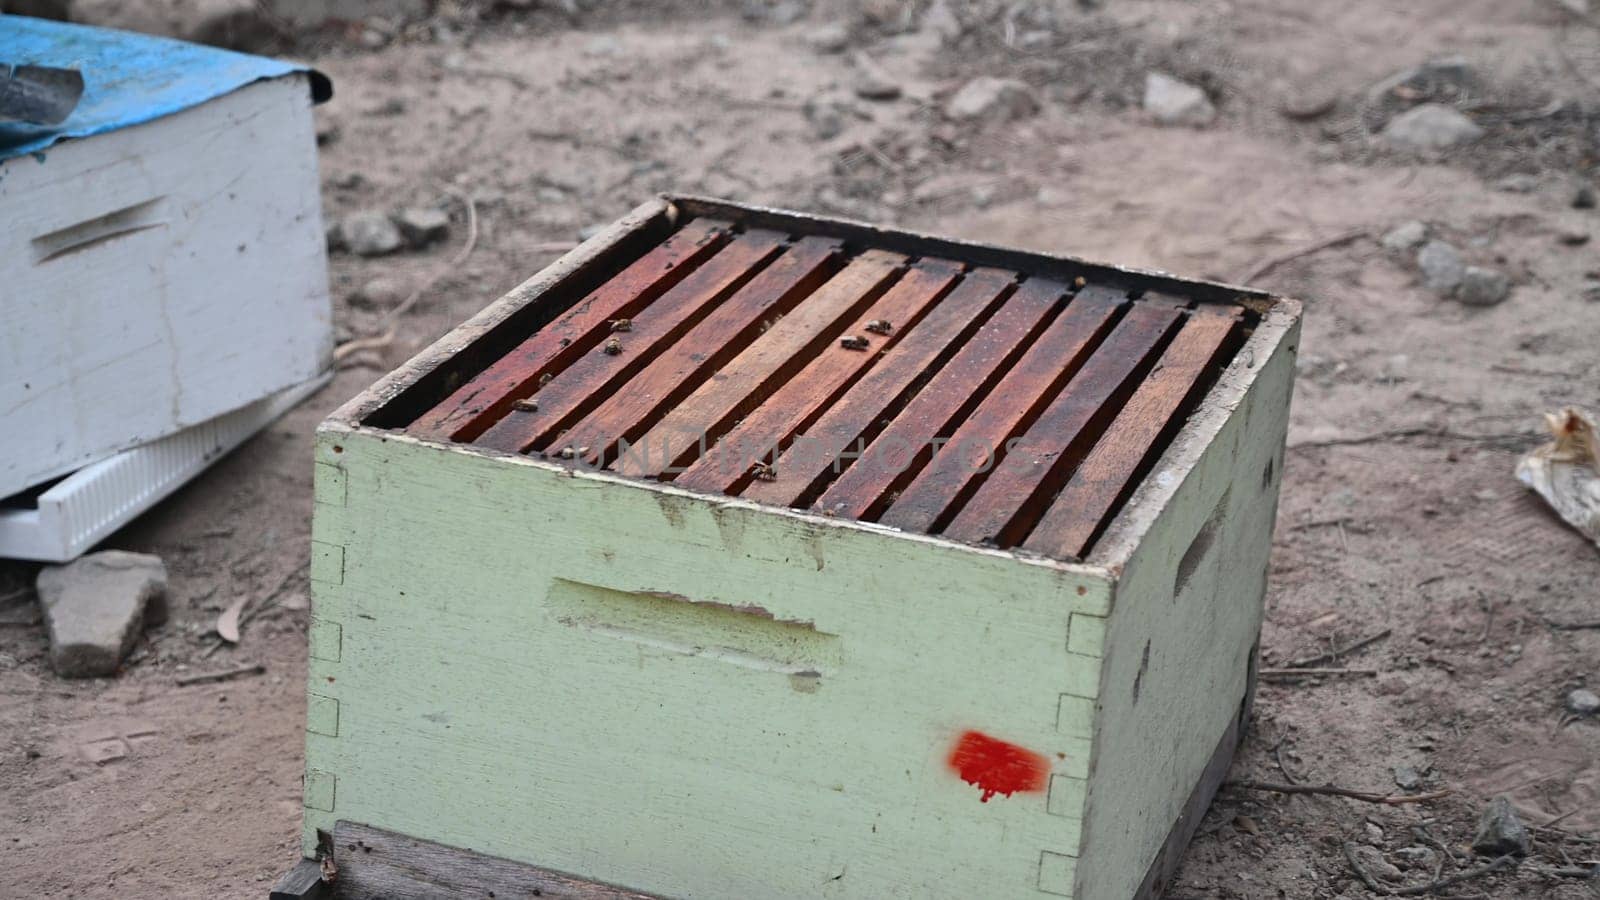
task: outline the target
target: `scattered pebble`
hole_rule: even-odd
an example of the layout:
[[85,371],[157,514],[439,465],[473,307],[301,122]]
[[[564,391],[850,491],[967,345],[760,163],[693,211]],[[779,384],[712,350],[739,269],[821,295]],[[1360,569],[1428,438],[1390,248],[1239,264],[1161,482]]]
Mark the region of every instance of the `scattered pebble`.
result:
[[1024,118],[1035,114],[1039,108],[1039,103],[1032,89],[1022,81],[983,76],[969,81],[948,100],[944,108],[945,117],[955,121],[1006,121]]
[[1444,296],[1450,296],[1462,281],[1466,268],[1458,250],[1451,244],[1438,240],[1433,240],[1426,243],[1417,254],[1416,261],[1423,274],[1425,287]]
[[1496,857],[1509,854],[1527,855],[1530,848],[1530,835],[1525,825],[1520,821],[1508,799],[1504,795],[1493,799],[1482,813],[1477,831],[1472,843],[1472,849],[1480,855]]
[[859,75],[854,85],[854,94],[864,100],[875,101],[891,101],[902,97],[902,86],[877,70],[868,69]]
[[1364,833],[1366,842],[1372,846],[1381,848],[1384,844],[1385,840],[1385,834],[1383,829],[1375,823],[1368,821],[1364,823]]
[[422,248],[448,237],[450,225],[450,216],[443,208],[408,208],[400,211],[393,219],[408,246],[414,249]]
[[1418,845],[1414,845],[1395,850],[1393,854],[1410,868],[1431,872],[1437,861],[1437,853],[1431,848]]
[[1580,290],[1580,294],[1586,301],[1593,302],[1600,302],[1600,281],[1592,281],[1585,281]]
[[1460,282],[1455,291],[1455,299],[1466,305],[1475,306],[1493,306],[1505,300],[1508,295],[1510,287],[1509,277],[1497,270],[1473,266],[1469,266],[1464,269]]
[[137,640],[144,626],[164,622],[167,615],[165,596],[167,581],[165,566],[158,556],[117,551],[100,551],[61,566],[46,566],[37,576],[36,589],[50,639],[49,664],[58,675],[71,678],[112,676]]
[[815,52],[826,55],[842,53],[849,48],[851,41],[851,32],[845,24],[836,22],[820,26],[808,32],[804,41]]
[[385,276],[378,276],[366,282],[348,296],[348,302],[352,307],[364,309],[388,309],[398,304],[407,294],[407,287],[399,280]]
[[1401,765],[1393,768],[1394,783],[1405,792],[1410,793],[1418,791],[1423,786],[1423,776],[1412,766]]
[[1395,252],[1404,252],[1414,249],[1426,240],[1428,232],[1428,226],[1423,221],[1411,220],[1396,226],[1382,236],[1381,243],[1385,249]]
[[1388,861],[1378,849],[1369,845],[1355,844],[1348,846],[1359,861],[1363,869],[1373,876],[1381,880],[1391,882],[1398,882],[1403,880],[1404,876],[1400,869]]
[[1573,690],[1566,695],[1565,702],[1566,709],[1572,714],[1582,716],[1590,716],[1600,711],[1600,696],[1592,691],[1582,688]]
[[1211,123],[1216,117],[1215,107],[1201,88],[1158,72],[1151,72],[1146,75],[1143,108],[1161,125],[1202,126]]
[[1483,129],[1453,107],[1435,103],[1426,103],[1395,116],[1383,129],[1382,135],[1389,144],[1398,149],[1418,152],[1437,151],[1476,141],[1484,135]]
[[1308,121],[1320,118],[1332,112],[1337,106],[1341,98],[1337,89],[1326,87],[1310,87],[1291,94],[1282,100],[1279,106],[1280,114],[1289,119],[1299,121]]
[[393,253],[405,245],[400,231],[387,214],[375,211],[362,211],[346,217],[340,225],[340,232],[344,246],[351,252],[364,257],[374,257]]
[[1558,241],[1565,246],[1581,246],[1587,243],[1590,239],[1590,235],[1588,231],[1566,230],[1558,234]]
[[1582,184],[1575,191],[1571,202],[1572,208],[1583,209],[1591,209],[1596,207],[1596,192],[1592,185]]

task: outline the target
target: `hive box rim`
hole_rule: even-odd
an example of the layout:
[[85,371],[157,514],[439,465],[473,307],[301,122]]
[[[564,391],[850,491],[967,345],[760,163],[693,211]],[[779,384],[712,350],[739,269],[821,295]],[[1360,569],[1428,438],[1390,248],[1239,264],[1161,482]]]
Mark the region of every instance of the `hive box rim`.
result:
[[[1252,288],[1207,280],[1181,278],[1165,272],[1094,262],[1071,256],[1018,250],[845,219],[711,198],[667,193],[644,202],[436,340],[330,414],[318,428],[319,435],[357,435],[426,446],[453,453],[495,458],[559,476],[580,478],[707,503],[715,507],[753,510],[822,526],[866,531],[1093,577],[1112,578],[1119,574],[1188,471],[1240,402],[1276,346],[1292,332],[1302,313],[1301,302]],[[1115,515],[1085,560],[1075,562],[1015,548],[988,547],[851,519],[843,519],[731,497],[718,497],[660,482],[629,478],[601,470],[575,469],[525,455],[407,434],[401,429],[368,424],[369,419],[520,312],[652,227],[675,227],[682,219],[711,216],[751,227],[785,228],[925,255],[945,255],[975,263],[1007,265],[1045,274],[1077,275],[1128,289],[1180,291],[1200,302],[1241,304],[1260,318],[1222,376],[1206,392],[1184,424]],[[1241,360],[1249,371],[1241,377],[1230,377]],[[1180,477],[1160,478],[1163,473],[1177,473]]]

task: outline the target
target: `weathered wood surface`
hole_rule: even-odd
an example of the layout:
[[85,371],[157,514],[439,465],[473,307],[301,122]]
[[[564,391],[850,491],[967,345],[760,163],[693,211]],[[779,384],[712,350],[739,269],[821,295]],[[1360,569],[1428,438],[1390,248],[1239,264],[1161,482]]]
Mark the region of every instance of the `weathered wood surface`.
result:
[[[918,391],[919,384],[950,361],[944,370],[967,371],[954,365],[973,355],[969,348],[987,346],[1021,335],[1009,333],[1007,324],[1044,304],[1030,300],[1033,294],[1013,294],[1015,273],[981,268],[967,274],[947,298],[904,336],[870,371],[805,431],[777,460],[771,480],[754,481],[740,495],[761,502],[787,506],[796,505],[847,462],[841,455],[875,434],[877,424],[915,392],[916,397],[927,395],[928,387]],[[969,393],[978,386],[969,381],[959,388]],[[985,327],[993,313],[996,327]],[[978,330],[978,338],[967,340]]]
[[825,348],[809,364],[724,435],[717,445],[672,480],[681,486],[716,493],[735,493],[749,478],[752,465],[759,460],[772,461],[793,435],[808,426],[861,374],[875,364],[882,353],[913,327],[955,282],[963,268],[957,263],[933,259],[920,260],[845,332],[853,334],[872,334],[866,327],[873,323],[887,323],[890,332],[882,343],[865,352],[832,345]]
[[340,900],[483,900],[487,898],[551,898],[555,900],[655,900],[649,895],[584,879],[530,865],[419,839],[365,825],[340,821],[334,828],[334,861],[337,867]]
[[1184,809],[1189,788],[1203,781],[1215,744],[1234,722],[1239,698],[1245,696],[1250,662],[1259,631],[1280,482],[1299,327],[1293,307],[1267,315],[1219,378],[1210,395],[1228,399],[1198,407],[1093,549],[1091,558],[1124,560],[1107,629],[1096,730],[1096,766],[1087,801],[1077,887],[1080,898],[1132,897]]
[[[692,494],[661,484],[365,431],[322,434],[319,442],[310,684],[320,706],[337,702],[337,727],[307,731],[307,834],[343,819],[667,896],[726,898],[812,896],[823,883],[842,897],[994,896],[1035,889],[1042,850],[1071,853],[1078,835],[1071,788],[1087,776],[1093,700],[1063,705],[1060,694],[1093,697],[1098,659],[1066,649],[1074,629],[1090,637],[1109,597],[1109,576],[1097,568],[1016,559],[1000,552],[815,519],[734,499]],[[973,728],[1045,755],[1062,789],[982,799],[946,762],[957,739]]]
[[[616,430],[616,423],[585,423],[569,441],[579,441],[598,449],[608,432],[636,441],[636,452],[624,454],[614,462],[616,471],[633,476],[657,476],[666,468],[686,465],[702,445],[764,399],[767,394],[837,337],[849,319],[858,314],[901,274],[906,260],[902,256],[869,250],[853,259],[846,268],[772,325],[640,435],[638,429]],[[593,449],[588,461],[598,464],[604,461],[601,450]]]
[[1181,317],[1180,312],[1163,307],[1134,304],[1117,326],[1037,420],[1014,445],[942,533],[955,539],[972,542],[993,542],[1004,546],[1020,541],[1120,405]]
[[723,247],[730,235],[728,223],[701,218],[688,223],[499,360],[475,376],[406,428],[407,432],[424,438],[471,441],[510,410],[513,402],[534,392],[543,376],[552,374],[597,346],[609,331],[608,322],[635,315]]
[[302,858],[288,871],[283,874],[272,887],[269,894],[269,900],[330,900],[333,895],[332,886],[323,880],[321,867],[318,860],[310,858]]
[[866,518],[887,491],[898,491],[886,523],[909,531],[934,531],[945,516],[952,514],[1005,453],[1007,440],[1029,426],[1076,371],[1114,322],[1114,317],[1128,298],[1119,291],[1090,287],[1083,289],[984,397],[969,417],[959,423],[942,448],[918,468],[910,468],[897,480],[906,484],[876,482],[864,490],[843,478],[823,496],[821,506],[836,515]]
[[1081,558],[1111,511],[1130,492],[1177,415],[1204,385],[1204,375],[1223,352],[1238,326],[1237,316],[1220,314],[1191,314],[1158,362],[1083,461],[1023,544],[1027,549],[1064,558]]
[[318,376],[329,368],[333,337],[311,100],[303,72],[258,82],[141,125],[56,144],[46,152],[0,160],[0,431],[0,497],[8,497],[129,449],[205,423]]
[[536,407],[515,406],[473,442],[477,445],[514,452],[543,447],[560,431],[679,344],[685,338],[730,309],[725,300],[737,301],[734,308],[743,308],[746,298],[757,296],[768,300],[794,289],[810,269],[825,263],[829,252],[813,245],[784,252],[786,236],[776,232],[754,231],[739,236],[670,289],[659,300],[635,314],[638,323],[623,333],[606,324],[569,367],[535,384],[531,398]]

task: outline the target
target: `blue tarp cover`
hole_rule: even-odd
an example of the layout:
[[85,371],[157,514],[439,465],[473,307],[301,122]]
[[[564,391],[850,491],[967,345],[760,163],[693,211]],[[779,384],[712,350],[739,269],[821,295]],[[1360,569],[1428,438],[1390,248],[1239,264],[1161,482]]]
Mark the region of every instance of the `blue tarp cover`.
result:
[[320,102],[332,94],[328,78],[306,66],[163,38],[0,13],[0,67],[28,64],[80,69],[86,82],[83,96],[71,116],[56,126],[44,126],[12,121],[0,122],[0,160],[41,151],[64,139],[84,137],[136,125],[198,105],[259,80],[299,72],[309,73],[314,100]]

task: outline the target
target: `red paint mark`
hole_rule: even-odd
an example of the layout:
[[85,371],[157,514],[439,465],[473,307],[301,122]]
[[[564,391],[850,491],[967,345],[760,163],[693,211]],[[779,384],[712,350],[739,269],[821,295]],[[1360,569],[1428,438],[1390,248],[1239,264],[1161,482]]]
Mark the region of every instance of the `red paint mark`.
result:
[[1045,757],[1023,747],[974,731],[967,731],[962,735],[948,758],[948,765],[964,781],[982,790],[981,802],[987,802],[996,794],[1011,795],[1018,792],[1036,792],[1045,790],[1051,765]]

